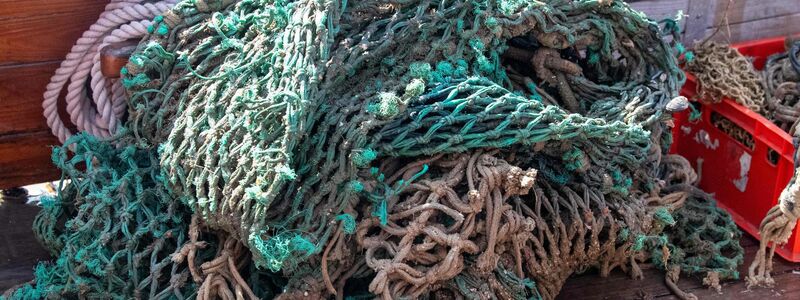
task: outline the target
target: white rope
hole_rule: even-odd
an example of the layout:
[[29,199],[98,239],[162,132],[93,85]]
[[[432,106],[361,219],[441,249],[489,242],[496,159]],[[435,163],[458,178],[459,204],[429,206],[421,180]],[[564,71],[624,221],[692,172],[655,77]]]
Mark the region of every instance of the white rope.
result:
[[[118,79],[109,80],[101,74],[100,51],[109,44],[132,39],[139,39],[147,33],[148,26],[152,24],[152,19],[174,6],[180,0],[165,0],[158,2],[143,0],[112,0],[98,19],[78,40],[52,77],[44,94],[42,105],[47,123],[53,133],[62,143],[73,134],[66,126],[59,116],[57,108],[58,100],[66,84],[67,92],[65,100],[71,123],[75,125],[79,131],[84,131],[100,137],[109,137],[118,130],[119,120],[125,111],[125,93]],[[86,89],[86,84],[90,77],[91,97]]]

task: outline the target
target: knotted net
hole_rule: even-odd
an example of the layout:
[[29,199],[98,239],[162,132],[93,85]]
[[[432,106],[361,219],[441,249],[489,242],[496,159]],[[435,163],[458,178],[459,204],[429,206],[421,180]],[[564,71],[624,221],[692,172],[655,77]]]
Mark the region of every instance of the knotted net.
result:
[[[569,275],[597,267],[603,276],[617,267],[641,277],[639,264],[649,260],[669,271],[672,284],[680,272],[733,279],[742,254],[735,234],[719,235],[718,231],[738,232],[705,194],[692,187],[694,174],[682,158],[667,156],[670,113],[688,106],[676,93],[683,80],[673,50],[678,29],[674,19],[657,24],[621,1],[327,1],[184,1],[154,20],[154,32],[144,39],[122,72],[129,99],[128,129],[113,140],[99,142],[83,136],[80,140],[93,143],[79,161],[127,170],[107,180],[87,170],[68,173],[79,193],[60,196],[63,209],[44,213],[45,241],[59,248],[80,247],[88,241],[73,238],[53,219],[91,213],[92,209],[70,202],[86,193],[155,203],[131,205],[112,200],[105,221],[77,231],[81,235],[116,225],[114,218],[134,212],[141,215],[103,241],[92,251],[115,257],[149,257],[149,266],[131,258],[110,269],[115,276],[128,276],[134,268],[152,277],[122,277],[124,285],[100,289],[94,280],[79,288],[53,288],[48,295],[102,291],[117,297],[272,297],[287,298],[366,297],[397,298],[430,295],[449,298],[554,298]],[[144,244],[164,237],[149,218],[163,218],[173,228],[159,251],[113,248],[131,230],[145,236]],[[11,292],[26,296],[59,282],[71,282],[73,274],[63,279],[46,278]],[[99,188],[125,178],[142,184],[121,184],[122,190]],[[705,223],[696,216],[707,212],[726,222]],[[125,152],[136,167],[116,163]],[[61,260],[78,255],[55,249]],[[106,149],[105,156],[94,155],[94,147]],[[43,267],[54,272],[73,265]],[[150,210],[152,204],[172,208]],[[107,258],[97,263],[108,270]],[[81,182],[98,188],[81,189]]]

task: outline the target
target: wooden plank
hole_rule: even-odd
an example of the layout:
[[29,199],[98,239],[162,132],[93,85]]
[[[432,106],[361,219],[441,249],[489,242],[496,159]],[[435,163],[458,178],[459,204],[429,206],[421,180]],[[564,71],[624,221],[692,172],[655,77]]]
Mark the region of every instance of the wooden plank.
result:
[[[719,41],[728,41],[728,35],[727,28],[730,28],[730,42],[733,43],[750,40],[779,36],[783,36],[800,33],[800,12],[794,14],[781,16],[743,23],[733,24],[728,27],[724,27],[711,39]],[[709,28],[705,30],[705,35],[710,35],[714,32],[715,28]]]
[[0,65],[57,60],[63,59],[73,44],[90,25],[94,23],[108,1],[104,0],[36,0],[20,1],[0,0],[0,47]]
[[[685,291],[693,293],[701,299],[743,299],[747,300],[798,299],[789,297],[796,296],[800,294],[800,287],[797,283],[800,277],[792,272],[800,267],[800,264],[789,262],[776,257],[772,275],[776,282],[775,289],[755,288],[749,292],[746,288],[744,279],[747,274],[747,269],[752,261],[758,248],[758,241],[747,235],[742,238],[740,243],[745,249],[745,261],[738,269],[740,273],[740,280],[722,282],[723,289],[721,294],[702,286],[702,278],[683,276],[678,283],[679,287]],[[619,270],[614,271],[608,278],[601,278],[595,273],[571,276],[556,299],[641,299],[645,296],[660,299],[677,299],[664,285],[664,272],[646,264],[643,268],[644,280],[633,280]]]
[[3,228],[0,232],[0,293],[10,287],[33,279],[33,269],[37,262],[50,259],[50,255],[35,239],[32,228],[33,221],[40,208],[35,206],[9,201],[0,204],[0,224]]
[[685,26],[685,32],[683,38],[683,43],[689,47],[693,45],[695,41],[699,41],[705,37],[705,29],[711,26],[713,22],[713,15],[715,11],[715,7],[718,7],[718,0],[689,0],[687,12],[687,20]]
[[59,64],[58,62],[45,63],[0,67],[0,136],[14,134],[47,130],[48,129],[41,104],[44,91],[52,75]]
[[50,159],[51,155],[51,149],[49,145],[54,145],[58,144],[57,139],[51,134],[49,130],[30,133],[0,136],[0,189],[48,181],[56,180],[60,178],[61,172],[55,168]]
[[631,2],[630,6],[643,12],[649,17],[657,21],[666,18],[673,18],[677,15],[678,11],[682,11],[686,13],[688,9],[689,0],[646,0],[642,1]]
[[734,24],[745,23],[770,18],[800,13],[800,6],[796,0],[719,0],[716,10],[712,27],[719,25],[724,20],[727,2],[731,1],[730,6],[727,12],[728,20],[729,24]]

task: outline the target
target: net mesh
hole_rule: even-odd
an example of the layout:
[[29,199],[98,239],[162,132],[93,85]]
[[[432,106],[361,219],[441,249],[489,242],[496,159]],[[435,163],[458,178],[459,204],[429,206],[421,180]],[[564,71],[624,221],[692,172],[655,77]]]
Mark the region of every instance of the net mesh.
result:
[[[127,298],[374,297],[393,298],[435,295],[446,297],[554,298],[569,275],[597,267],[603,276],[617,267],[641,277],[639,265],[650,260],[667,270],[732,279],[741,255],[735,227],[704,193],[691,186],[696,179],[686,161],[668,154],[670,113],[687,106],[677,92],[684,79],[675,58],[677,21],[653,22],[621,1],[334,1],[185,1],[154,20],[156,30],[142,41],[121,74],[130,99],[126,130],[110,141],[82,135],[55,151],[54,159],[72,181],[36,222],[42,241],[58,255],[57,264],[38,267],[36,282],[7,292],[16,297],[72,295]],[[698,223],[698,214],[714,215],[714,223]]]

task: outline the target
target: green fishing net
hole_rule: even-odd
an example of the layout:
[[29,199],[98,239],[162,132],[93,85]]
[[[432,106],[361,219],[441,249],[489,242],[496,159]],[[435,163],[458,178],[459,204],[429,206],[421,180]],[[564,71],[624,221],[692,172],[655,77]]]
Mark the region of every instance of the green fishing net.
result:
[[[707,196],[697,195],[685,165],[668,155],[670,114],[687,105],[676,93],[684,79],[675,57],[677,22],[653,22],[621,1],[586,0],[582,1],[344,1],[183,1],[154,21],[152,33],[142,41],[122,72],[129,99],[127,130],[108,142],[81,135],[59,150],[53,158],[72,181],[55,201],[47,203],[37,223],[42,240],[58,257],[55,264],[38,267],[36,282],[8,292],[14,297],[104,296],[124,298],[345,298],[554,298],[569,275],[596,267],[604,276],[617,267],[641,277],[638,265],[649,260],[693,274],[714,272],[730,278],[741,254],[736,234],[719,236],[718,231],[738,232]],[[696,215],[710,212],[728,222],[718,226],[696,224]],[[707,240],[713,244],[711,253],[693,247]],[[663,248],[677,254],[664,259]],[[709,234],[690,235],[697,228]]]

